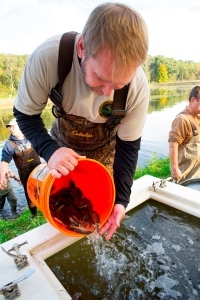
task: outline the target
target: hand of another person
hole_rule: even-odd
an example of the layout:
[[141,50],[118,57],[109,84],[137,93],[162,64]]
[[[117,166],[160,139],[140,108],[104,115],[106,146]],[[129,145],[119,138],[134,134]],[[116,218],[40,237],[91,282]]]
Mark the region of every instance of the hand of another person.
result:
[[15,174],[15,173],[10,170],[8,170],[6,174],[6,178],[8,179],[12,178],[18,182],[20,186],[21,184],[20,178]]
[[7,170],[7,165],[9,164],[2,162],[1,161],[0,168],[0,190],[2,190],[7,187],[7,180],[6,176]]
[[69,148],[61,147],[53,153],[48,162],[48,166],[51,170],[51,173],[54,178],[59,178],[63,175],[68,175],[70,171],[73,171],[74,169],[78,164],[78,163],[77,159],[86,157],[80,155],[71,149]]
[[8,179],[12,178],[16,180],[17,181],[19,181],[20,180],[18,176],[13,172],[10,170],[8,170],[6,174],[6,175]]
[[103,235],[107,230],[106,238],[107,242],[109,240],[120,225],[121,220],[124,218],[125,214],[125,209],[123,205],[119,204],[115,204],[115,205],[111,214],[107,221],[104,225],[100,230],[100,235]]
[[0,174],[0,190],[2,190],[7,187],[7,180],[5,176],[3,178]]
[[182,176],[182,173],[178,167],[177,169],[173,169],[172,172],[172,176],[173,180],[177,181],[177,182],[181,180]]

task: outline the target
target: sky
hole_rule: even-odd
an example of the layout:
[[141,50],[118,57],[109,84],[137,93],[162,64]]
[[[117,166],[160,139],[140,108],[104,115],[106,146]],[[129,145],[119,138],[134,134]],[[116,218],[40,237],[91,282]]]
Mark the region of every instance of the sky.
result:
[[0,0],[0,53],[23,54],[29,54],[41,43],[45,40],[54,35],[68,31],[74,31],[81,32],[89,14],[97,5],[106,2],[119,2],[131,6],[139,12],[145,20],[148,28],[149,36],[149,55],[155,56],[160,55],[177,60],[200,62],[200,30],[200,0],[134,0],[105,1],[99,0]]

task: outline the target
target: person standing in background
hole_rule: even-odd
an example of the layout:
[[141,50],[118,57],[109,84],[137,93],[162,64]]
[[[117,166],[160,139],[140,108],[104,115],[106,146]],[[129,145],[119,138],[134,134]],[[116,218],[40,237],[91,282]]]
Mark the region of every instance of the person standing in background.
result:
[[10,205],[12,214],[16,217],[17,215],[17,198],[14,193],[10,180],[10,178],[14,178],[16,180],[21,184],[20,179],[14,173],[9,170],[8,171],[6,174],[7,182],[7,186],[2,190],[0,190],[0,213],[3,209],[5,204],[6,198]]
[[5,126],[10,130],[11,134],[9,138],[6,142],[2,150],[2,156],[0,166],[0,189],[3,190],[7,187],[7,180],[6,175],[8,171],[8,166],[12,159],[14,159],[15,164],[18,170],[20,180],[23,186],[28,205],[30,212],[34,218],[37,214],[37,209],[35,205],[31,201],[28,195],[27,190],[27,181],[30,174],[35,167],[41,163],[40,158],[36,152],[33,148],[29,140],[27,140],[19,128],[16,119],[13,119]]
[[181,183],[188,179],[196,178],[200,178],[200,86],[195,86],[191,91],[189,97],[189,103],[187,107],[181,112],[177,115],[172,123],[168,141],[169,143],[169,151],[171,167],[171,171],[172,177],[177,183]]

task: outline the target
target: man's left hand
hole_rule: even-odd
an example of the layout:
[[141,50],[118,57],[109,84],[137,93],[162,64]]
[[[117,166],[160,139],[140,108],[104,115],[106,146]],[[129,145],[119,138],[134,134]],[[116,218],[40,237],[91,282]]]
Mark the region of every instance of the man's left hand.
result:
[[102,235],[107,231],[106,237],[106,241],[110,240],[110,239],[120,225],[121,220],[124,218],[125,214],[125,209],[123,205],[119,204],[115,204],[115,205],[111,214],[107,221],[104,225],[100,230],[100,234]]

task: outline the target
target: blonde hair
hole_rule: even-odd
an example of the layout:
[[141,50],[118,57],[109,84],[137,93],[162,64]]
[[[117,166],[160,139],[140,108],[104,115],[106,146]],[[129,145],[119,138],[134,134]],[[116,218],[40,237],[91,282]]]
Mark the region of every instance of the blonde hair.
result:
[[86,23],[82,33],[85,53],[85,57],[95,56],[102,47],[107,47],[115,57],[115,69],[118,69],[136,67],[143,64],[147,58],[148,46],[148,31],[144,20],[139,13],[130,7],[120,3],[106,3],[96,7],[91,13]]

